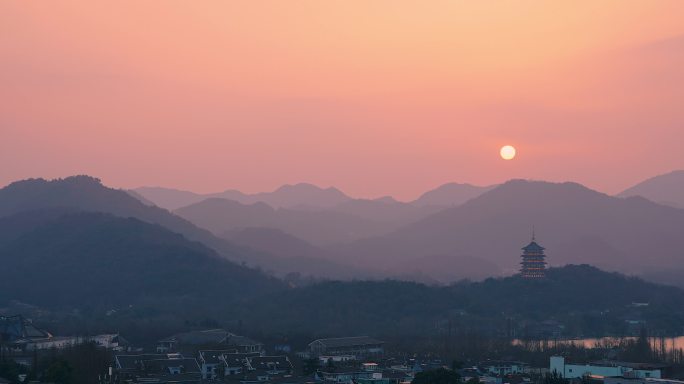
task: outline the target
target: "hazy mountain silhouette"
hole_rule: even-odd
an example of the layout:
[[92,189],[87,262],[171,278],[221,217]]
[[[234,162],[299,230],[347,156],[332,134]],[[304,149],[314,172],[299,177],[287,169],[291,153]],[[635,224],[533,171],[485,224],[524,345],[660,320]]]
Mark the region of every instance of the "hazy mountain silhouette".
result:
[[142,198],[144,201],[148,201],[159,207],[172,210],[201,201],[207,197],[193,192],[160,187],[139,187],[130,191],[134,192],[133,196]]
[[4,266],[0,271],[0,301],[14,300],[50,308],[82,308],[86,306],[109,310],[113,306],[148,303],[161,304],[165,302],[173,307],[180,308],[182,302],[189,301],[194,306],[203,303],[208,306],[218,300],[225,303],[232,302],[284,288],[281,282],[262,273],[230,262],[202,244],[191,241],[158,225],[150,224],[131,218],[122,218],[107,214],[54,210],[37,210],[24,212],[0,218],[0,262]]
[[225,238],[233,243],[264,251],[274,255],[286,258],[301,256],[319,257],[327,252],[324,249],[316,247],[301,239],[286,233],[279,229],[258,227],[246,227],[248,228],[235,229],[224,233],[222,237]]
[[155,203],[147,199],[146,198],[135,191],[133,190],[126,190],[127,193],[136,199],[140,201],[144,204],[149,206],[153,206],[156,205]]
[[[228,240],[232,243],[266,253],[270,255],[278,256],[279,259],[271,261],[266,267],[282,271],[288,271],[302,275],[323,278],[345,279],[374,277],[371,271],[367,271],[349,266],[335,261],[333,255],[321,248],[312,245],[304,240],[288,234],[278,229],[270,228],[250,227],[225,232],[222,237]],[[297,268],[292,268],[293,259],[296,263]]]
[[679,170],[653,177],[642,182],[624,191],[618,195],[622,197],[639,196],[643,197],[655,202],[679,208],[684,208],[684,170]]
[[231,200],[216,198],[211,198],[173,211],[178,215],[190,221],[219,235],[232,230],[249,227],[258,227],[275,228],[315,245],[330,244],[355,240],[365,237],[382,234],[389,231],[388,226],[382,223],[364,219],[358,216],[326,210],[320,210],[273,208],[265,203],[245,204]]
[[203,194],[166,188],[154,187],[143,187],[133,190],[155,204],[166,209],[173,210],[196,203],[209,198],[220,198],[237,201],[243,204],[251,204],[262,202],[267,204],[274,208],[303,206],[314,207],[332,207],[350,199],[349,197],[334,187],[326,188],[321,188],[312,184],[304,183],[300,183],[293,185],[284,185],[271,192],[264,192],[253,194],[246,194],[236,190],[229,190],[219,193]]
[[[291,207],[299,205],[321,207],[332,207],[350,199],[349,197],[337,189],[333,187],[323,189],[312,184],[304,183],[300,183],[293,185],[286,185],[282,186],[270,193],[258,193],[250,196],[253,202],[262,201],[274,207]],[[223,195],[219,197],[232,198],[230,196]]]
[[424,193],[417,199],[412,202],[413,205],[420,206],[456,206],[462,204],[471,199],[481,195],[483,193],[495,187],[496,186],[475,186],[470,184],[460,183],[447,183],[435,189]]
[[[400,202],[390,196],[373,199],[354,199],[334,188],[324,189],[311,184],[301,183],[293,185],[285,185],[272,192],[246,194],[236,190],[228,190],[220,193],[204,194],[158,187],[142,187],[132,191],[144,201],[151,201],[158,206],[178,212],[195,223],[216,233],[249,226],[277,228],[316,244],[327,244],[333,242],[343,242],[391,231],[426,217],[446,207],[458,205],[492,188],[453,183],[447,184],[426,193],[418,199],[409,203]],[[210,225],[203,219],[196,215],[190,216],[185,208],[209,199],[217,198],[231,200],[246,205],[255,205],[253,217],[240,210],[238,214],[246,222],[219,226],[215,221]],[[307,230],[289,228],[302,225],[306,221],[314,219],[311,214],[303,213],[299,216],[310,216],[306,219],[296,218],[288,226],[281,220],[264,219],[265,207],[257,208],[258,203],[263,203],[273,208],[287,208],[291,217],[298,216],[293,211],[319,212],[318,216],[327,220],[342,221],[336,230],[341,231],[336,235],[310,236]],[[341,213],[352,216],[367,222],[360,225],[355,233],[349,233],[347,228],[352,218],[333,215],[324,215],[322,211]],[[373,222],[375,226],[368,223]]]
[[126,191],[109,188],[102,185],[99,179],[88,176],[75,176],[62,179],[49,180],[39,179],[32,179],[15,182],[0,190],[0,217],[24,211],[51,208],[65,208],[86,211],[107,213],[121,217],[133,217],[146,222],[161,225],[174,232],[182,234],[191,240],[199,241],[216,250],[223,255],[234,260],[249,261],[250,255],[244,253],[238,248],[232,246],[225,241],[214,236],[208,231],[199,228],[190,222],[177,216],[162,208],[147,205],[132,196]]
[[351,199],[329,209],[328,210],[356,216],[370,221],[386,223],[386,230],[395,229],[426,217],[444,208],[436,205],[421,206],[397,201],[390,197],[384,197],[379,199]]
[[[281,275],[293,272],[307,274],[314,270],[321,273],[329,266],[333,269],[327,272],[325,276],[335,277],[335,271],[339,269],[326,261],[321,261],[321,266],[309,258],[300,260],[293,258],[283,263],[276,257],[261,251],[257,252],[231,243],[214,235],[210,231],[199,228],[192,223],[162,208],[146,205],[132,196],[126,191],[108,188],[102,185],[98,179],[87,176],[76,176],[50,181],[39,179],[26,180],[13,183],[0,190],[0,217],[14,214],[19,212],[55,208],[107,213],[121,217],[132,217],[148,223],[158,224],[191,240],[200,242],[216,251],[222,256],[234,261],[243,262],[250,266],[259,266],[275,274]],[[272,209],[264,204],[265,208]]]
[[[359,241],[336,249],[345,260],[355,261],[357,265],[369,267],[383,265],[391,273],[431,269],[441,271],[442,277],[451,273],[451,279],[474,276],[473,260],[494,264],[505,273],[515,273],[520,259],[520,248],[529,242],[533,226],[537,227],[538,241],[547,248],[548,262],[552,265],[562,265],[570,263],[587,263],[608,269],[640,274],[649,271],[665,270],[682,264],[684,241],[680,231],[684,226],[684,211],[656,204],[642,198],[616,198],[586,188],[576,183],[553,183],[516,180],[506,183],[457,207],[444,210],[387,235]],[[481,267],[476,269],[480,275],[495,274],[498,270]],[[434,255],[443,255],[427,263],[421,260]]]
[[[244,204],[224,199],[210,198],[177,210],[177,215],[155,206],[147,206],[124,191],[105,187],[96,179],[84,175],[51,181],[33,179],[13,183],[0,190],[0,217],[43,209],[66,209],[107,213],[124,218],[132,217],[151,224],[158,224],[191,240],[201,242],[221,255],[235,261],[243,261],[281,276],[290,273],[310,274],[335,278],[390,276],[429,282],[435,279],[442,281],[516,273],[521,249],[529,240],[533,226],[537,227],[538,241],[547,248],[549,264],[587,263],[606,269],[638,274],[655,279],[661,277],[674,281],[684,274],[682,263],[684,240],[680,233],[684,225],[684,210],[657,204],[640,197],[622,198],[609,196],[573,183],[552,183],[515,180],[496,187],[460,205],[427,215],[435,207],[401,203],[386,198],[375,200],[346,200],[327,208],[277,209],[265,203]],[[292,189],[283,196],[291,196]]]

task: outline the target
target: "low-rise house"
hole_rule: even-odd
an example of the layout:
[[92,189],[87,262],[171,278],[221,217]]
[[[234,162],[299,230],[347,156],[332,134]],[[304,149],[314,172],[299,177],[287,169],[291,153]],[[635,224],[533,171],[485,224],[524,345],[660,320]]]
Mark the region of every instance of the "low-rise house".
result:
[[361,367],[363,371],[372,372],[376,372],[380,370],[380,368],[379,364],[372,362],[366,362],[361,364]]
[[229,354],[224,354],[221,356],[222,366],[224,376],[232,376],[239,375],[245,373],[248,369],[247,362],[247,358],[256,357],[261,355],[258,353],[233,353]]
[[260,372],[254,371],[256,372],[248,372],[241,375],[238,381],[241,384],[251,384],[268,382],[272,379],[268,373],[259,371]]
[[373,378],[373,372],[319,372],[318,375],[319,379],[326,383],[348,384],[352,384],[356,381],[360,379],[369,379]]
[[195,358],[186,358],[179,354],[141,354],[139,355],[115,355],[115,362],[116,373],[119,379],[134,383],[198,383],[202,379],[201,370]]
[[231,348],[236,349],[238,353],[259,353],[263,352],[263,344],[247,337],[233,334],[230,334],[225,341],[225,345]]
[[384,377],[383,377],[382,373],[374,373],[371,377],[367,378],[357,378],[355,381],[356,384],[392,384],[392,380],[390,378]]
[[5,344],[12,343],[23,340],[39,340],[48,339],[53,337],[50,333],[37,327],[29,320],[20,315],[15,315],[13,316],[0,316],[0,338]]
[[201,375],[201,370],[195,358],[166,358],[162,359],[146,360],[142,362],[142,368],[146,373],[165,375],[192,374]]
[[93,336],[55,336],[50,333],[35,326],[31,320],[25,318],[21,315],[15,315],[13,316],[0,316],[0,339],[3,343],[3,348],[11,351],[14,353],[23,353],[40,350],[61,349],[92,342],[101,347],[116,351],[121,351],[129,344],[118,334],[105,334]]
[[83,337],[79,336],[52,336],[45,338],[29,338],[17,340],[14,343],[15,349],[25,351],[41,350],[58,349],[62,349],[86,343],[94,343],[100,347],[115,351],[123,351],[128,344],[119,334],[104,334],[100,335]]
[[356,356],[352,355],[336,355],[332,356],[328,355],[323,355],[318,357],[320,364],[325,365],[331,363],[345,363],[349,362],[356,361]]
[[323,372],[318,374],[320,380],[326,383],[347,384],[400,384],[411,383],[412,377],[405,372],[393,371],[381,371],[367,370],[369,371],[347,372]]
[[117,372],[122,373],[130,373],[135,372],[140,370],[142,366],[142,362],[146,360],[150,360],[168,358],[168,355],[164,354],[138,354],[134,355],[115,355],[114,367]]
[[357,357],[355,358],[382,355],[384,352],[384,342],[366,336],[352,337],[317,339],[309,344],[309,351],[312,356],[318,356],[327,355],[331,356],[342,355],[349,355]]
[[212,329],[208,330],[193,331],[176,334],[167,338],[157,341],[157,353],[166,353],[180,351],[187,348],[218,347],[221,349],[233,349],[240,353],[246,353],[261,352],[263,349],[263,344],[246,337],[234,334],[223,329]]
[[640,363],[613,361],[606,360],[591,362],[584,364],[575,364],[567,362],[564,357],[558,356],[551,356],[550,361],[549,371],[557,374],[566,379],[579,378],[593,375],[597,376],[610,377],[650,378],[661,379],[661,370],[667,367],[666,365],[645,363]]
[[223,355],[226,354],[236,353],[236,350],[200,350],[198,353],[198,362],[200,366],[202,374],[202,379],[215,379],[219,375],[218,372],[223,363]]
[[388,379],[390,382],[390,384],[400,384],[409,383],[412,381],[413,377],[404,371],[390,370],[384,370],[382,373],[382,377]]
[[502,376],[506,375],[517,374],[524,374],[527,364],[518,361],[496,360],[488,360],[479,364],[481,371],[486,374]]
[[254,371],[265,372],[269,375],[288,375],[293,373],[293,366],[287,356],[256,356],[246,358],[247,368],[250,371]]

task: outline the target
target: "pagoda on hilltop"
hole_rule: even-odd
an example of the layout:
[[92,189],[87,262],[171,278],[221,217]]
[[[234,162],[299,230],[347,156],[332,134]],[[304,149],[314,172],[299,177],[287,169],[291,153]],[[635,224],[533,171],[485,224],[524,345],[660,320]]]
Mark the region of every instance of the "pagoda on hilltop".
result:
[[521,249],[523,250],[520,272],[522,277],[528,279],[540,279],[545,277],[546,265],[545,256],[544,252],[545,248],[541,246],[536,242],[534,232],[533,230],[531,243]]

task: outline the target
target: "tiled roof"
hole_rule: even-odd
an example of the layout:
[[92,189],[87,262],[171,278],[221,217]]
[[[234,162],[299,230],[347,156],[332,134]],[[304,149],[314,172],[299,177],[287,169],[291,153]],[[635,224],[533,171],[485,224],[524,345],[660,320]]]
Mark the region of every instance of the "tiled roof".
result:
[[161,373],[168,373],[169,368],[183,367],[183,373],[197,373],[201,372],[200,368],[197,362],[194,358],[170,359],[163,359],[147,360],[143,362],[144,367],[154,372],[155,371]]
[[116,355],[115,357],[117,365],[120,369],[129,370],[133,370],[138,368],[138,364],[146,360],[163,359],[167,358],[167,354],[139,354],[137,355]]
[[330,348],[349,347],[360,346],[373,345],[384,344],[384,342],[365,336],[359,336],[357,337],[329,338],[325,339],[320,339],[316,340],[309,344],[310,345],[318,342],[322,343],[325,347]]
[[43,339],[53,337],[50,333],[42,330],[33,325],[31,321],[20,315],[15,315],[13,316],[0,316],[0,337],[6,341],[13,341],[19,339]]
[[230,346],[246,346],[259,345],[262,344],[249,338],[248,337],[231,334],[230,334],[226,341],[226,344]]
[[200,359],[205,363],[210,364],[216,364],[220,362],[222,355],[227,354],[236,353],[236,350],[199,350]]
[[545,248],[541,246],[537,243],[534,241],[531,242],[531,243],[521,249],[527,252],[542,252]]
[[164,339],[160,340],[160,342],[176,342],[180,344],[191,345],[214,344],[221,343],[231,334],[227,331],[222,329],[212,329],[210,330],[193,331],[182,333],[180,333]]
[[293,367],[287,356],[257,356],[248,358],[249,364],[252,369],[261,370],[270,370],[273,368],[280,370],[291,370]]
[[224,360],[226,365],[230,367],[243,367],[247,358],[255,357],[259,356],[259,353],[231,353],[222,355],[222,360]]

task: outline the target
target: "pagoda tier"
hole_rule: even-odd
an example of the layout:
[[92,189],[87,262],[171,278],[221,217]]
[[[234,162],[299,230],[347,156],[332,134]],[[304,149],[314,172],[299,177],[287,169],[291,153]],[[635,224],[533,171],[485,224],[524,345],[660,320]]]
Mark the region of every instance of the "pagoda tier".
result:
[[520,271],[521,277],[532,279],[537,279],[545,277],[546,265],[544,250],[544,248],[537,244],[533,236],[531,243],[522,249],[523,251]]

